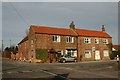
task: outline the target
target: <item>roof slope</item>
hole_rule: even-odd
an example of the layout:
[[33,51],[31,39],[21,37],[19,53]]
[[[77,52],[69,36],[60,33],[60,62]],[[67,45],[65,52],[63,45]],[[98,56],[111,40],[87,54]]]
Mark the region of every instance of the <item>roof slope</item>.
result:
[[27,36],[23,38],[18,44],[18,45],[28,40],[28,36]]
[[[100,37],[111,38],[111,36],[105,32],[101,31],[89,30],[80,29],[76,29],[75,28],[76,34],[74,31],[70,29],[60,28],[56,28],[43,26],[39,26],[31,25],[30,28],[36,33],[46,34],[59,35],[72,36],[77,36],[76,33],[79,35],[80,36],[93,37]],[[27,36],[19,43],[18,44],[18,45],[26,41],[27,39],[28,41],[28,36]]]
[[39,26],[31,26],[32,30],[36,32],[34,33],[40,33],[47,34],[60,35],[65,35],[76,36],[74,32],[72,30],[63,28],[55,28],[51,27]]
[[88,30],[80,29],[76,29],[76,33],[77,32],[79,36],[83,36],[94,37],[104,37],[109,38],[107,37],[111,38],[111,36],[105,32],[92,30]]

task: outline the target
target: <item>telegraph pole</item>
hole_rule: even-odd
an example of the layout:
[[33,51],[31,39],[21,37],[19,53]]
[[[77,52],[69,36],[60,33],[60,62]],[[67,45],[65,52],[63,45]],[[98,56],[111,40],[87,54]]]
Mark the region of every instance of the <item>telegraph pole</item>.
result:
[[11,39],[10,41],[10,49],[11,47]]
[[11,49],[11,39],[10,42],[10,54],[12,52]]
[[3,39],[2,41],[2,56],[3,54]]

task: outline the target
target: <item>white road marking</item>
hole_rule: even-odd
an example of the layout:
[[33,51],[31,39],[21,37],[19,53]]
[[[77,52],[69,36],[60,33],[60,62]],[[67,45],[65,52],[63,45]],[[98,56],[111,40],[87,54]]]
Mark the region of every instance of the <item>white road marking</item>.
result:
[[67,80],[72,80],[70,79],[69,79],[66,77],[53,73],[48,71],[42,70],[40,71],[42,71],[49,74],[54,76],[58,76],[62,78],[65,78]]

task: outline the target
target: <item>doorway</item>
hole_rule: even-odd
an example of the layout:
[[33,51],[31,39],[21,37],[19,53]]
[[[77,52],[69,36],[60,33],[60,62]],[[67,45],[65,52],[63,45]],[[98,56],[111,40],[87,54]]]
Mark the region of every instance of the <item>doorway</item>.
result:
[[100,57],[100,51],[95,51],[95,60],[101,60]]

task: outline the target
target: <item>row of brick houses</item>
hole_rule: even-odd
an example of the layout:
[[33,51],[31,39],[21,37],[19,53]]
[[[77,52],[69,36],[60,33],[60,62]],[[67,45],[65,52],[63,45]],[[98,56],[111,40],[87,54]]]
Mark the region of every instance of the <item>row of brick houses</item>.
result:
[[36,60],[36,49],[46,49],[48,50],[53,49],[61,55],[66,55],[77,57],[79,61],[80,60],[84,61],[91,60],[107,60],[111,59],[109,57],[112,52],[112,37],[108,34],[105,32],[105,28],[103,24],[102,26],[102,30],[100,31],[93,30],[89,30],[79,29],[75,28],[74,22],[72,21],[69,26],[70,28],[71,29],[61,28],[55,28],[51,27],[39,26],[31,25],[29,31],[28,36],[25,37],[18,45],[18,49],[19,59],[25,59],[29,60],[31,59]]

